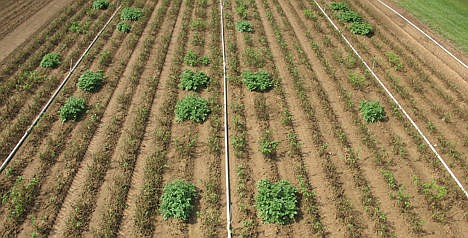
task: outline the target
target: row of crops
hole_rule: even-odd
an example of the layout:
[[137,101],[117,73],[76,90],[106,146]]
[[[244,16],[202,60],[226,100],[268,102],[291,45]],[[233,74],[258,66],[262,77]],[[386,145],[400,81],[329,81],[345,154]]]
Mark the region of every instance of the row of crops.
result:
[[[0,231],[5,234],[43,236],[62,234],[69,236],[180,236],[195,235],[214,237],[225,233],[223,217],[222,160],[222,60],[219,11],[217,0],[136,0],[126,2],[117,20],[110,24],[44,118],[40,122],[1,179],[3,225]],[[328,234],[350,237],[377,235],[386,237],[440,233],[447,229],[460,230],[463,222],[454,220],[452,215],[464,210],[463,196],[418,134],[326,20],[313,0],[238,0],[224,3],[228,70],[230,139],[233,225],[233,235],[245,237],[264,235],[287,236],[324,236]],[[465,107],[455,104],[465,98],[460,89],[450,84],[445,72],[431,68],[395,34],[384,29],[367,4],[357,1],[334,2],[321,0],[321,4],[348,37],[399,98],[437,143],[457,173],[466,174],[464,146],[454,142],[454,138],[464,138],[466,131],[459,121],[466,117]],[[2,132],[0,154],[5,155],[31,120],[68,68],[68,62],[76,58],[117,6],[111,1],[97,0],[92,2],[76,1],[31,42],[12,56],[1,72],[9,76],[8,80],[0,82],[0,96],[6,100],[0,115]]]

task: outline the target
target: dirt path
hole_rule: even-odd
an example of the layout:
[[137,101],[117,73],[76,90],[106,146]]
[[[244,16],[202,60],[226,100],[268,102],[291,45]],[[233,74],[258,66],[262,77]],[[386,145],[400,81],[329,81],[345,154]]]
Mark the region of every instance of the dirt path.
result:
[[4,38],[0,40],[0,62],[5,58],[14,50],[33,35],[33,34],[48,22],[59,12],[69,4],[70,4],[71,0],[54,0],[49,3],[27,20],[25,21],[14,30],[7,34]]

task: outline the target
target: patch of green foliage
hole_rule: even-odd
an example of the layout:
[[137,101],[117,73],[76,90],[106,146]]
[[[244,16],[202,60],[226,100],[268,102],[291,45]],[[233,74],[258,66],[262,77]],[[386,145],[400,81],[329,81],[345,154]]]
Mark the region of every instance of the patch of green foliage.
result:
[[127,8],[123,8],[121,12],[120,19],[125,21],[127,20],[134,21],[138,21],[144,14],[143,10],[141,8],[131,7],[125,7]]
[[8,212],[7,216],[14,219],[17,219],[23,216],[27,210],[29,206],[33,203],[34,199],[33,193],[37,188],[39,180],[35,177],[31,178],[28,182],[25,182],[22,176],[18,176],[14,185],[9,191],[2,196],[2,202],[1,200],[2,207],[7,208]]
[[100,71],[94,72],[90,70],[86,70],[80,77],[78,80],[77,86],[82,90],[88,92],[95,92],[101,87],[104,80],[104,75],[103,71]]
[[206,87],[209,82],[210,78],[209,77],[206,73],[201,71],[197,72],[189,69],[185,69],[180,76],[180,82],[178,86],[182,89],[184,90],[197,91],[201,89]]
[[198,192],[196,186],[192,183],[177,179],[166,184],[163,189],[162,199],[161,203],[160,208],[161,213],[164,219],[173,218],[178,219],[187,222],[193,212],[195,199],[198,197]]
[[129,33],[131,30],[131,25],[125,22],[126,21],[122,21],[117,24],[117,30],[125,33]]
[[210,58],[207,56],[203,56],[199,58],[198,61],[199,63],[205,66],[209,65],[210,63]]
[[57,68],[61,63],[61,57],[59,54],[55,53],[47,53],[42,59],[40,63],[40,66],[44,68]]
[[237,7],[236,8],[236,12],[241,18],[246,19],[248,17],[247,8],[248,7],[246,3],[242,2],[239,2]]
[[60,109],[59,112],[59,116],[64,122],[70,120],[75,121],[79,120],[86,110],[86,103],[84,99],[79,97],[71,96]]
[[210,61],[210,57],[206,56],[199,57],[197,53],[193,52],[192,50],[188,50],[185,56],[184,57],[184,62],[188,65],[194,67],[198,66],[200,64],[205,66],[209,65]]
[[270,223],[287,224],[293,221],[295,216],[298,212],[297,203],[298,203],[296,195],[297,189],[291,185],[288,181],[283,180],[273,184],[270,180],[260,180],[257,185],[258,193],[255,197],[255,206],[258,212],[258,216],[266,223]]
[[270,90],[274,85],[273,82],[270,77],[269,73],[266,71],[261,70],[256,72],[245,71],[242,75],[244,84],[245,84],[250,91],[254,91],[263,92]]
[[351,71],[348,75],[348,78],[351,83],[352,84],[354,88],[358,89],[362,89],[361,90],[367,86],[367,83],[364,76],[360,73]]
[[204,31],[206,28],[206,21],[200,18],[196,19],[194,19],[191,24],[193,30],[198,31]]
[[306,8],[308,9],[304,9],[303,11],[304,15],[307,19],[315,19],[317,18],[315,14],[313,13],[312,9]]
[[386,116],[383,106],[381,105],[379,101],[376,100],[372,101],[368,101],[364,100],[360,102],[360,111],[365,121],[369,123],[372,123],[385,120]]
[[252,33],[254,31],[253,27],[250,22],[246,21],[238,21],[237,23],[237,27],[236,27],[238,31]]
[[107,66],[105,67],[109,66],[112,61],[111,52],[108,50],[106,50],[102,52],[101,53],[99,57],[98,61],[101,66]]
[[79,21],[75,21],[73,22],[72,22],[69,28],[69,31],[81,34],[87,33],[90,25],[90,23],[89,22],[83,23]]
[[197,66],[198,62],[198,55],[194,52],[192,50],[188,50],[185,56],[184,57],[184,62],[188,65],[193,67]]
[[199,123],[204,122],[208,117],[211,111],[207,100],[198,96],[194,95],[188,95],[177,103],[175,108],[176,120],[180,122],[180,121],[184,121],[189,120]]
[[263,154],[267,156],[271,156],[271,155],[276,153],[278,147],[280,142],[278,141],[272,141],[264,139],[260,139],[260,149],[259,151]]
[[403,64],[400,59],[399,55],[391,51],[387,52],[386,53],[387,59],[391,66],[395,68],[395,70],[399,71],[403,70]]
[[107,0],[95,0],[92,5],[92,8],[95,9],[99,9],[104,10],[108,8],[109,6],[109,1]]
[[373,33],[373,27],[369,23],[363,22],[352,22],[350,26],[350,31],[354,34],[362,35],[367,36],[371,36]]
[[333,10],[338,11],[348,11],[349,9],[349,7],[346,3],[342,2],[333,2],[330,4],[330,8]]
[[338,14],[338,19],[342,21],[349,22],[361,22],[362,20],[362,18],[357,12],[349,10],[350,11],[343,11]]

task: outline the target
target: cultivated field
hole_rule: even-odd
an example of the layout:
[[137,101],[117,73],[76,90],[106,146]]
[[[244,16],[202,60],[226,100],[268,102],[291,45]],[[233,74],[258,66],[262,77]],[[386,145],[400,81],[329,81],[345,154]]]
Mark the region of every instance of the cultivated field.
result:
[[[0,63],[0,158],[5,159],[78,58],[112,15],[117,13],[0,176],[0,236],[9,237],[226,237],[226,198],[231,200],[232,236],[239,237],[457,237],[468,233],[468,199],[414,127],[336,31],[315,3],[321,6],[431,142],[466,189],[468,182],[468,93],[467,70],[418,32],[376,1],[359,0],[336,3],[326,0],[244,0],[224,1],[224,36],[228,89],[229,174],[225,171],[223,92],[223,54],[219,2],[215,0],[145,0],[109,1],[110,5],[100,8],[106,0],[75,0],[68,5]],[[42,0],[0,5],[0,9],[11,9],[1,17],[6,26],[0,29],[2,36],[14,31],[28,15],[39,11],[51,1]],[[82,100],[86,105],[81,113],[62,107],[71,98]],[[51,52],[60,55],[59,64],[47,67],[42,57]],[[278,183],[282,190],[268,190],[265,179],[273,182],[288,181],[293,187]],[[225,174],[230,175],[230,197],[226,196]],[[288,199],[289,210],[271,208],[279,204]],[[373,29],[363,35],[353,34],[354,30],[369,30]],[[457,56],[468,63],[466,55],[456,51]],[[375,103],[383,107],[384,113],[376,109]],[[19,15],[13,21],[10,12]]]

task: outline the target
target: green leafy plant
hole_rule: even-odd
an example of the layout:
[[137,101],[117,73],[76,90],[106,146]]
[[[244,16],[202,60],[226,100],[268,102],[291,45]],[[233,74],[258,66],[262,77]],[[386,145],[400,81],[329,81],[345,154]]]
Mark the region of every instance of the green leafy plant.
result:
[[260,138],[259,140],[260,146],[259,151],[267,157],[270,158],[274,158],[276,154],[278,146],[279,146],[280,142],[278,141],[274,141],[271,134],[269,130],[266,130]]
[[386,53],[387,59],[391,66],[395,68],[395,70],[399,71],[403,70],[403,63],[401,61],[399,56],[395,53],[391,51],[387,52]]
[[316,19],[316,17],[312,10],[313,9],[306,8],[308,9],[304,9],[303,11],[304,15],[307,19]]
[[184,70],[180,76],[180,81],[179,88],[186,90],[196,91],[206,87],[210,79],[206,73],[201,71],[198,72],[187,69],[188,70]]
[[198,19],[194,19],[191,24],[193,30],[198,31],[204,31],[206,27],[206,21],[200,18]]
[[98,61],[101,66],[109,66],[112,61],[111,52],[108,50],[106,50],[102,52],[101,53],[99,57]]
[[247,10],[247,4],[243,3],[240,3],[236,8],[236,12],[241,18],[246,19],[248,15]]
[[198,62],[198,55],[194,52],[192,50],[188,50],[185,56],[184,57],[184,61],[187,65],[192,66],[192,67],[197,66]]
[[349,10],[348,11],[344,11],[339,13],[338,15],[338,19],[342,21],[349,22],[360,22],[362,21],[362,17],[356,12]]
[[280,142],[278,141],[261,140],[260,143],[260,152],[267,156],[271,156],[271,155],[276,153],[277,148]]
[[120,19],[126,21],[124,20],[137,21],[145,14],[141,8],[131,7],[125,7],[127,8],[123,8],[121,12]]
[[44,68],[57,68],[61,63],[61,57],[59,54],[55,53],[47,53],[42,59],[40,63],[40,66]]
[[18,176],[14,185],[9,191],[2,196],[1,202],[2,206],[8,209],[8,217],[15,219],[17,219],[23,216],[31,204],[34,200],[33,194],[39,184],[39,180],[35,177],[31,178],[27,183],[22,176]]
[[199,63],[205,66],[208,66],[210,63],[210,58],[207,56],[203,56],[199,58],[198,61]]
[[126,21],[122,21],[117,24],[117,30],[125,33],[129,33],[131,30],[131,25],[125,22]]
[[358,89],[362,89],[367,86],[367,83],[364,76],[362,74],[353,72],[351,72],[348,74],[348,78],[351,83],[353,86],[354,87]]
[[166,184],[163,189],[163,193],[161,199],[160,211],[164,219],[173,218],[178,219],[183,221],[187,221],[192,213],[194,208],[194,204],[195,200],[198,196],[198,192],[196,186],[192,183],[177,179]]
[[83,115],[86,110],[86,104],[84,99],[79,97],[71,96],[60,109],[59,112],[59,116],[64,122],[69,120],[76,121]]
[[95,9],[99,9],[103,10],[108,8],[109,6],[109,4],[108,0],[95,0],[92,5],[92,8]]
[[371,36],[373,33],[373,27],[369,24],[365,22],[352,22],[350,26],[350,31],[354,34],[369,36]]
[[77,86],[82,90],[88,92],[94,92],[98,90],[102,85],[104,79],[104,75],[103,71],[100,71],[94,72],[90,70],[86,70],[80,77],[78,80]]
[[342,2],[333,2],[330,4],[330,8],[333,10],[338,11],[348,11],[349,9],[349,7],[346,3]]
[[297,189],[291,185],[288,181],[283,180],[273,184],[270,180],[260,180],[257,185],[258,193],[255,197],[255,206],[258,211],[258,216],[266,223],[270,223],[287,224],[293,221],[294,217],[298,213],[297,202],[297,196],[296,198]]
[[274,85],[267,71],[264,71],[260,70],[262,71],[253,72],[247,71],[242,74],[244,84],[246,84],[247,88],[251,91],[255,91],[264,92],[270,90]]
[[265,51],[265,50],[261,48],[251,48],[247,47],[246,49],[245,47],[245,58],[248,65],[254,67],[259,68],[263,67],[266,63],[265,56],[264,57]]
[[376,100],[372,101],[367,101],[365,100],[360,102],[360,111],[363,116],[365,121],[369,123],[372,123],[385,120],[386,117],[385,112],[383,106],[381,106],[380,102]]
[[89,22],[83,23],[79,21],[75,21],[73,22],[72,22],[69,28],[69,31],[74,32],[81,34],[83,34],[87,32],[89,28],[90,24]]
[[177,103],[175,108],[176,120],[180,122],[181,121],[191,120],[195,122],[200,123],[204,122],[208,117],[208,116],[211,111],[208,104],[208,101],[205,99],[195,95],[188,95]]
[[252,33],[254,30],[250,22],[246,21],[238,21],[237,23],[237,27],[236,27],[238,31]]
[[22,90],[29,90],[33,84],[34,84],[38,82],[42,82],[46,80],[48,76],[44,75],[40,75],[36,70],[28,71],[30,70],[26,70],[21,72],[19,76],[16,80],[16,88]]

